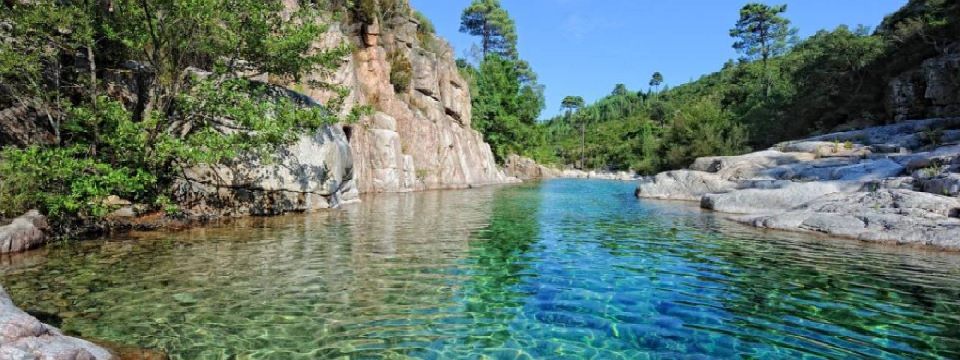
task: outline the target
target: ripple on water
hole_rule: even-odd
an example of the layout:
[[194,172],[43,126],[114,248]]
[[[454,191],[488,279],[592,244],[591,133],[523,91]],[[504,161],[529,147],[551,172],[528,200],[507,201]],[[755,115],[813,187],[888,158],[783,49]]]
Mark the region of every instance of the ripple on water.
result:
[[764,233],[734,225],[688,205],[634,200],[630,183],[560,180],[513,187],[376,196],[341,211],[278,218],[241,220],[225,226],[172,233],[140,234],[45,249],[4,259],[1,279],[15,300],[28,310],[59,315],[67,332],[165,350],[176,359],[790,359],[937,359],[960,358],[960,255],[924,252],[780,233]]

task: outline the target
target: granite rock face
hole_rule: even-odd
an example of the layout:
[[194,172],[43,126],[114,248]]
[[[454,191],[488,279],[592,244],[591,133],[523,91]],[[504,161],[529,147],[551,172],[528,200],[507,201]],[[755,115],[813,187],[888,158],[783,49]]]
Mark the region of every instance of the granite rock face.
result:
[[[333,25],[326,35],[316,43],[319,48],[336,46],[346,42],[358,48],[345,66],[332,74],[314,74],[303,80],[318,80],[343,86],[350,90],[346,106],[368,105],[374,110],[374,114],[344,127],[354,159],[354,177],[358,192],[402,192],[433,189],[464,188],[479,185],[517,182],[500,170],[489,146],[478,132],[470,128],[472,113],[469,85],[457,69],[453,50],[446,41],[434,35],[421,36],[417,33],[418,21],[411,16],[398,16],[373,24]],[[391,82],[391,72],[402,71],[393,67],[403,62],[395,59],[409,60],[411,81],[406,89],[396,89]],[[322,89],[311,89],[305,93],[321,103],[333,98],[333,94]]]
[[[643,178],[637,188],[639,198],[698,201],[702,208],[735,215],[732,219],[757,227],[819,233],[868,241],[916,245],[960,250],[960,139],[950,135],[960,128],[960,119],[932,119],[825,135],[778,145],[768,150],[740,156],[700,158],[687,170],[673,171]],[[929,139],[931,133],[939,133],[939,139]]]
[[92,343],[80,339],[64,336],[58,329],[42,323],[38,320],[17,308],[12,302],[6,292],[0,286],[0,360],[110,360],[115,358],[110,352]]
[[345,133],[339,125],[331,125],[323,128],[311,136],[303,136],[297,143],[285,147],[273,155],[272,162],[267,162],[252,156],[239,159],[230,163],[213,166],[202,166],[186,169],[182,177],[174,186],[175,200],[192,215],[244,216],[249,215],[278,215],[288,212],[306,212],[337,207],[346,203],[357,201],[358,197],[354,175],[353,157]]
[[897,122],[912,119],[949,116],[955,116],[960,113],[960,54],[948,54],[926,60],[922,64],[919,69],[915,69],[902,74],[894,78],[889,82],[886,103],[888,112]]

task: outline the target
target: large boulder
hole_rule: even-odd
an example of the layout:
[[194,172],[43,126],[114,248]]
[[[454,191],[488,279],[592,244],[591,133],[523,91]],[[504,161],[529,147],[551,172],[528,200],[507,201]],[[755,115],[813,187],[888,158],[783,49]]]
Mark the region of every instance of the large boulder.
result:
[[19,309],[13,303],[6,292],[0,286],[0,360],[110,360],[115,358],[109,351],[87,341],[63,335],[59,330],[43,323]]
[[504,173],[508,176],[514,177],[523,180],[546,179],[561,177],[561,171],[541,165],[532,159],[520,156],[515,154],[511,154],[507,158],[503,168]]
[[896,177],[905,171],[905,167],[890,159],[880,159],[878,160],[867,160],[858,164],[840,167],[833,170],[832,180],[861,181],[875,181],[887,178]]
[[252,156],[247,156],[228,163],[214,166],[200,166],[184,170],[183,176],[175,185],[175,199],[190,215],[211,215],[232,216],[255,215],[275,215],[291,212],[315,211],[339,206],[358,199],[353,176],[353,158],[346,135],[340,125],[325,126],[314,134],[303,136],[297,143],[283,148],[268,161]]
[[21,252],[38,247],[44,243],[46,239],[46,231],[49,227],[47,218],[35,210],[32,210],[22,216],[15,219],[8,225],[4,226],[0,226],[0,254]]
[[798,152],[783,152],[775,150],[769,150],[738,156],[730,156],[708,157],[699,158],[690,166],[690,170],[716,173],[724,170],[744,166],[766,168],[812,160],[815,158],[813,154]]

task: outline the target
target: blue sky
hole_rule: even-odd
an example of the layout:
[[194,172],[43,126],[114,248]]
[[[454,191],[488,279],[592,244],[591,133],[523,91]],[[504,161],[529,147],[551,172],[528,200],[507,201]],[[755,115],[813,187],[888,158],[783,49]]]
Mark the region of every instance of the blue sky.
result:
[[[579,95],[592,102],[610,93],[616,83],[624,83],[632,90],[647,89],[650,76],[655,70],[663,73],[667,84],[674,86],[694,80],[705,74],[719,70],[726,60],[738,57],[733,49],[729,31],[737,20],[739,9],[749,0],[500,0],[517,23],[520,57],[530,62],[546,89],[547,107],[541,117],[549,117],[558,113],[561,99],[567,95]],[[832,29],[841,24],[877,26],[884,16],[906,4],[907,0],[789,0],[767,2],[773,4],[788,3],[787,16],[800,31],[801,37],[807,37],[821,29]],[[479,40],[458,32],[460,14],[471,0],[410,0],[412,6],[427,15],[435,24],[439,35],[451,41],[459,57]]]

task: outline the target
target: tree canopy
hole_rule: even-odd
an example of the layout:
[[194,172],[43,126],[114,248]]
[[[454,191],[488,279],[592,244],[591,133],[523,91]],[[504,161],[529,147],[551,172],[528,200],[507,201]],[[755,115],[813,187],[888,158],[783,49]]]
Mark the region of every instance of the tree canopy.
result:
[[516,59],[518,55],[516,50],[518,39],[515,23],[507,11],[503,9],[499,0],[475,0],[464,10],[461,16],[461,23],[460,32],[481,37],[481,48],[483,59],[492,54],[497,54],[504,58]]
[[[14,213],[35,207],[52,216],[102,216],[110,209],[101,201],[111,195],[162,208],[169,205],[169,184],[183,168],[201,163],[212,164],[244,154],[262,154],[292,141],[300,134],[339,120],[333,115],[342,103],[335,99],[326,110],[293,100],[273,86],[252,81],[240,74],[268,74],[278,80],[297,82],[305,73],[333,71],[349,53],[347,46],[325,50],[314,50],[312,42],[326,31],[319,8],[307,5],[291,12],[280,2],[252,0],[71,1],[39,0],[19,3],[4,11],[14,23],[11,36],[18,41],[0,43],[0,108],[25,108],[44,113],[56,138],[36,144],[5,147],[0,158],[0,209]],[[133,73],[141,90],[135,103],[127,103],[102,81],[104,75],[120,69]]]

